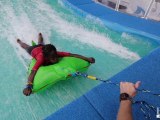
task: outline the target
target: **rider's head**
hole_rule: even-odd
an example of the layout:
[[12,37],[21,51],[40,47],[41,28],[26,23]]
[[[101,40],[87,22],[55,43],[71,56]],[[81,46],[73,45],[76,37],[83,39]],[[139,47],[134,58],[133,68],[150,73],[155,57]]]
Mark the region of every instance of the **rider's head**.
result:
[[47,45],[44,45],[42,49],[43,51],[44,57],[48,59],[50,62],[51,63],[57,63],[58,62],[58,58],[57,51],[54,45],[50,44],[45,44]]

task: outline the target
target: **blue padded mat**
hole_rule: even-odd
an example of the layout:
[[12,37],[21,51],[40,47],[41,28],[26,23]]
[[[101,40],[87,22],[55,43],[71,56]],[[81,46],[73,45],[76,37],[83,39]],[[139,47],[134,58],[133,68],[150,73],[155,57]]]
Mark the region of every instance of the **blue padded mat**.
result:
[[92,106],[92,105],[88,103],[88,100],[84,97],[86,96],[81,96],[83,97],[80,97],[77,101],[73,102],[68,106],[67,106],[61,110],[57,112],[53,115],[50,116],[45,119],[48,120],[103,120],[103,119]]
[[[86,97],[90,102],[90,104],[92,104],[94,109],[98,110],[97,111],[104,120],[116,120],[117,115],[119,106],[119,94],[120,92],[118,87],[113,85],[109,85],[104,83],[100,85],[92,90],[88,93],[87,92]],[[144,116],[140,110],[138,105],[134,104],[136,105],[133,105],[133,113],[134,113],[133,115],[135,119],[136,120],[143,120],[144,118]]]
[[[65,107],[61,109],[57,112],[48,117],[47,119],[52,120],[52,119],[63,120],[63,119],[68,120],[95,120],[99,120],[103,119],[108,120],[115,120],[117,115],[119,104],[119,92],[120,92],[118,87],[114,85],[103,83],[102,83],[80,98]],[[152,53],[135,63],[116,75],[111,78],[112,82],[114,82],[119,83],[119,82],[124,80],[125,81],[135,82],[139,79],[142,83],[140,88],[144,88],[145,89],[150,90],[155,93],[160,93],[160,83],[159,85],[160,79],[160,48],[156,49]],[[160,107],[160,97],[155,96],[148,94],[139,92],[135,98],[135,100],[144,100],[150,104],[156,107]],[[133,106],[133,115],[135,120],[143,120],[145,119],[144,115],[140,109],[140,105],[136,104],[134,105]],[[152,120],[156,120],[156,115],[153,111],[149,111],[152,117]]]

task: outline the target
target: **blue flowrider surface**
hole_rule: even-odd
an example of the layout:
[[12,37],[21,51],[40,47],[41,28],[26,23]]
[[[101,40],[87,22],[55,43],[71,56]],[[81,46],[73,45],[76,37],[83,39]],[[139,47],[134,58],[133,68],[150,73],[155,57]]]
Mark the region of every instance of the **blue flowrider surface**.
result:
[[[63,108],[58,111],[50,116],[45,119],[47,120],[99,120],[115,120],[116,118],[119,106],[119,89],[117,86],[110,84],[103,83],[93,89],[89,92],[70,104]],[[129,81],[134,83],[140,79],[141,83],[140,89],[144,88],[145,89],[150,90],[155,93],[160,93],[160,83],[159,85],[160,79],[160,48],[156,49],[152,53],[133,64],[121,72],[109,79],[113,82],[119,83],[121,81]],[[143,100],[152,105],[156,107],[160,107],[160,97],[155,96],[150,94],[139,92],[135,98],[135,100],[139,100],[139,101]],[[143,113],[140,109],[140,105],[138,104],[134,104],[133,107],[133,115],[135,120],[145,120],[145,117]],[[150,111],[146,112],[151,114],[152,120],[156,120],[156,115],[157,114],[152,111]]]
[[112,29],[123,32],[128,32],[144,36],[154,39],[158,42],[160,43],[160,22],[152,21],[153,20],[148,20],[133,16],[115,11],[92,1],[93,0],[63,0],[66,6],[70,7],[71,8],[77,13],[82,16],[86,17],[87,15],[91,15],[98,18],[103,21],[104,24]]

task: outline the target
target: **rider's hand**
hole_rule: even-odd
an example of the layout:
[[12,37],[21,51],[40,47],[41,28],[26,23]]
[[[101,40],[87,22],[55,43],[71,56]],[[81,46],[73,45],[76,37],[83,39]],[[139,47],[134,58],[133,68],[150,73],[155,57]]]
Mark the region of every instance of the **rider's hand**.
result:
[[128,82],[120,82],[120,93],[126,93],[132,97],[134,97],[136,94],[136,90],[140,85],[140,81],[137,81],[136,84],[135,84]]
[[91,58],[88,58],[88,62],[91,63],[95,63],[95,59],[93,57],[89,57]]
[[23,93],[24,95],[29,96],[32,92],[33,85],[32,84],[28,84],[26,88],[24,88]]

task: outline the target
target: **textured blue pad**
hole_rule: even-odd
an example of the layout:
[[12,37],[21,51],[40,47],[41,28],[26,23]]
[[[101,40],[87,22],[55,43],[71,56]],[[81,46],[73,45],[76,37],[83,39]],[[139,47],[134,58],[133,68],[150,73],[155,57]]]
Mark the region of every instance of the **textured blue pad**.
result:
[[59,111],[52,115],[46,118],[46,120],[104,120],[101,117],[88,101],[85,97],[86,96],[83,96],[81,97],[77,100],[74,102],[73,102],[69,105],[65,107]]
[[[100,115],[103,119],[108,120],[116,120],[117,115],[119,107],[119,94],[120,92],[118,87],[113,85],[109,85],[104,83],[100,85],[92,90],[88,93],[86,94],[86,98],[87,98],[89,102],[90,100],[90,104],[92,104],[93,108],[96,109],[96,110]],[[133,112],[135,120],[143,120],[144,118],[144,116],[140,110],[138,105],[134,104],[136,105],[133,105]]]

